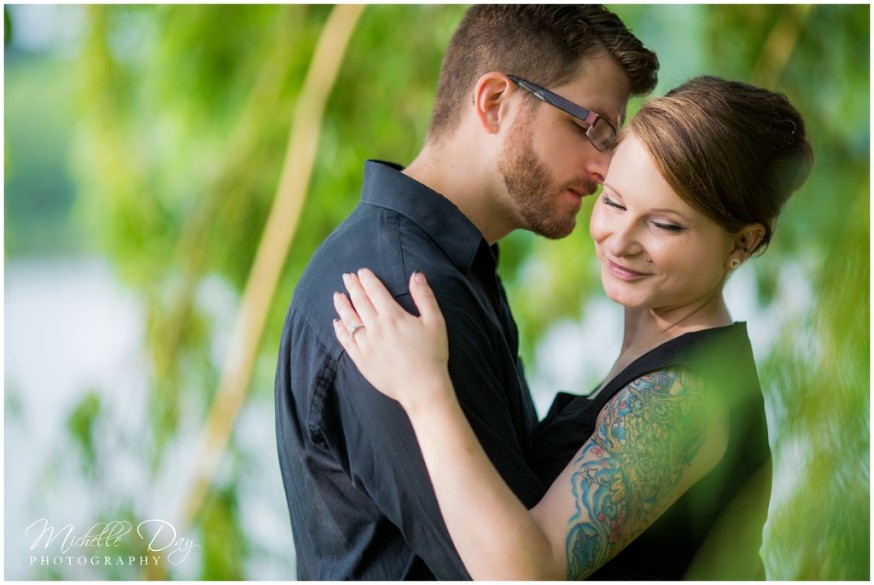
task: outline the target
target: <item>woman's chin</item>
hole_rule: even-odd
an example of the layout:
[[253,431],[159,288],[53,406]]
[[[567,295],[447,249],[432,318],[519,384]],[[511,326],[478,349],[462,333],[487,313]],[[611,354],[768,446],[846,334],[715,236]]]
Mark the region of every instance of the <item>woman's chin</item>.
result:
[[628,290],[623,290],[619,287],[609,287],[605,286],[604,289],[606,296],[616,303],[628,309],[634,309],[643,308],[642,300],[639,295],[629,294]]

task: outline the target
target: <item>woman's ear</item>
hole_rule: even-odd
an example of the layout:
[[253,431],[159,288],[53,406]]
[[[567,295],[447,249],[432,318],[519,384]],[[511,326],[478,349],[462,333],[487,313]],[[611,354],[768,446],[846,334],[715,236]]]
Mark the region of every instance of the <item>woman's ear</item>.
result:
[[507,76],[499,72],[494,71],[482,75],[478,80],[474,88],[473,102],[475,113],[482,127],[489,133],[497,133],[508,112],[507,97],[512,83]]
[[764,239],[765,231],[764,226],[758,223],[745,226],[735,233],[734,240],[734,247],[728,256],[729,268],[735,268],[751,256],[762,243]]

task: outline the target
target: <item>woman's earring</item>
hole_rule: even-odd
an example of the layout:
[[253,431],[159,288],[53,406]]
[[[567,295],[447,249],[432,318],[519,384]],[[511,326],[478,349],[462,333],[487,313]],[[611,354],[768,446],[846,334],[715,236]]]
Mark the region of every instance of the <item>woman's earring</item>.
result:
[[729,263],[729,267],[732,271],[733,270],[739,267],[741,263],[741,261],[737,258],[732,258]]

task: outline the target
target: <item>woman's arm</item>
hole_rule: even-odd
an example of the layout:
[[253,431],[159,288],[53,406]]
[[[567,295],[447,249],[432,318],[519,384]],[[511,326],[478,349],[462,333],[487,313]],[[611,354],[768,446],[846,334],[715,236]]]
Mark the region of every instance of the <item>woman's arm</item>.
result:
[[640,377],[618,392],[599,413],[595,431],[552,485],[545,496],[532,512],[551,533],[550,539],[564,542],[568,578],[584,578],[608,561],[644,531],[688,489],[720,460],[726,448],[728,422],[724,411],[690,372],[677,368],[668,368]]
[[[704,394],[683,372],[669,371],[639,379],[617,394],[599,414],[597,430],[530,513],[503,482],[477,441],[457,401],[447,370],[448,352],[445,328],[435,298],[421,275],[414,274],[409,287],[421,315],[418,319],[406,313],[369,271],[362,270],[359,279],[352,275],[345,279],[354,307],[343,294],[335,294],[335,304],[342,321],[334,322],[338,339],[366,378],[381,392],[399,401],[408,413],[427,465],[447,528],[470,575],[477,579],[532,579],[583,578],[607,561],[651,524],[664,510],[721,457],[725,441],[712,422],[711,409],[701,398]],[[350,327],[360,324],[366,326],[350,335]]]

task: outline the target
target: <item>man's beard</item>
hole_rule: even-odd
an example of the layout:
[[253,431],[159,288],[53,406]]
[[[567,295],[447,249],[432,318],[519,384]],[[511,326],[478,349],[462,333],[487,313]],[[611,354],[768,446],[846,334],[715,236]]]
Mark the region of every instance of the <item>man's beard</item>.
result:
[[559,239],[571,234],[576,224],[576,213],[562,212],[557,208],[557,201],[562,190],[554,185],[545,166],[535,153],[532,147],[530,124],[517,121],[508,133],[506,145],[497,162],[498,170],[502,177],[508,192],[524,222],[523,228],[550,239]]

